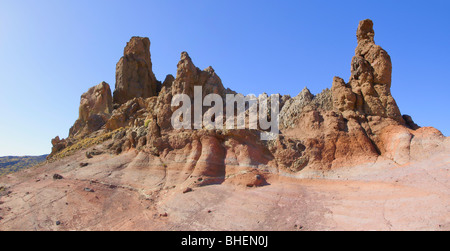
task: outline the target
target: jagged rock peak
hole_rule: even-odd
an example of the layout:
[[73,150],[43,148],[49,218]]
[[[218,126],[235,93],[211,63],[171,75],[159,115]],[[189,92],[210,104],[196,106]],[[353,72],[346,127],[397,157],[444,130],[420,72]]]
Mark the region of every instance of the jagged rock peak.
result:
[[165,79],[162,85],[163,89],[164,87],[169,88],[171,87],[173,82],[175,79],[175,77],[173,75],[169,74],[168,74]]
[[296,97],[287,100],[284,105],[281,109],[280,114],[280,122],[282,128],[289,128],[295,126],[295,119],[299,117],[302,112],[304,107],[311,103],[314,98],[314,96],[306,86]]
[[357,31],[357,37],[358,43],[363,42],[361,41],[367,40],[374,43],[374,39],[375,33],[373,27],[373,21],[369,19],[365,19],[367,20],[360,21]]
[[133,36],[129,41],[124,49],[124,56],[134,55],[138,55],[137,56],[150,54],[149,48],[151,43],[149,39],[150,38],[144,37]]
[[157,96],[158,82],[152,70],[152,66],[150,50],[150,42],[149,38],[143,37],[132,37],[130,41],[127,44],[124,50],[124,56],[119,61],[116,66],[116,83],[113,98],[115,104],[123,104],[132,99],[137,97],[148,98],[148,97]]
[[[80,118],[71,130],[71,136],[67,140],[56,138],[52,141],[53,154],[76,141],[78,136],[97,130],[93,136],[106,132],[113,132],[113,143],[104,147],[117,154],[134,148],[153,160],[164,158],[167,163],[175,163],[173,156],[197,156],[196,160],[203,158],[204,167],[186,166],[199,172],[206,172],[208,168],[216,169],[219,162],[225,165],[239,166],[234,163],[227,163],[228,159],[236,159],[247,151],[249,156],[269,156],[268,159],[247,159],[244,163],[269,163],[279,170],[288,170],[297,174],[305,168],[312,170],[323,170],[329,168],[343,166],[367,159],[375,160],[385,152],[398,163],[401,159],[391,153],[396,149],[396,141],[389,141],[400,131],[405,142],[403,150],[408,153],[413,134],[403,126],[405,121],[410,129],[418,128],[409,116],[401,117],[397,106],[390,92],[390,81],[391,65],[389,55],[379,46],[374,43],[373,23],[369,20],[365,20],[360,23],[357,33],[358,46],[352,62],[352,74],[349,83],[335,76],[331,90],[327,89],[314,96],[306,86],[295,98],[284,96],[280,98],[280,134],[278,139],[262,145],[257,137],[259,132],[240,130],[235,131],[193,130],[174,130],[171,124],[171,117],[176,108],[171,106],[171,101],[174,95],[184,93],[192,98],[195,87],[202,86],[204,96],[210,93],[225,94],[231,90],[225,90],[220,79],[212,67],[208,67],[203,71],[196,67],[187,52],[182,52],[178,65],[176,78],[171,75],[167,76],[158,95],[147,98],[143,97],[142,83],[153,82],[149,50],[150,42],[147,38],[134,38],[128,43],[121,60],[118,64],[116,89],[114,99],[123,91],[126,102],[120,105],[112,113],[108,87],[105,82],[83,94],[80,109]],[[259,97],[268,99],[270,95],[264,94]],[[207,114],[210,110],[204,109],[202,114]],[[224,177],[223,173],[218,173],[217,177]],[[410,157],[401,160],[403,164]],[[142,91],[139,95],[132,91]],[[384,130],[390,127],[396,130]],[[114,131],[123,128],[119,133]]]
[[189,52],[183,51],[181,54],[180,60],[181,59],[182,60],[186,59],[187,60],[192,61],[188,53]]
[[172,90],[173,94],[179,93],[183,93],[193,97],[194,86],[202,86],[203,90],[203,96],[211,93],[215,93],[223,96],[228,92],[223,86],[222,81],[211,66],[208,67],[203,71],[196,67],[193,62],[191,58],[187,52],[182,52],[180,60],[177,66],[177,73]]
[[303,90],[299,93],[299,96],[308,97],[306,98],[310,99],[314,98],[314,96],[306,86],[305,86]]
[[200,70],[195,66],[192,60],[187,52],[182,52],[181,55],[180,60],[177,65],[177,71],[176,80],[179,81],[196,81],[196,79],[193,79],[198,75]]

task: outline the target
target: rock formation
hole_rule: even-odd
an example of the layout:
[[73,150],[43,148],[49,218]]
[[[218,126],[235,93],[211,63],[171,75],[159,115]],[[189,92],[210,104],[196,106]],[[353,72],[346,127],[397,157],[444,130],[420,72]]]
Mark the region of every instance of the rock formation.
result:
[[52,146],[51,154],[48,156],[51,156],[64,149],[67,145],[67,143],[65,139],[63,139],[61,140],[59,136],[58,136],[51,140]]
[[351,65],[351,75],[348,85],[341,78],[335,78],[333,82],[333,101],[336,108],[345,115],[346,118],[361,116],[377,116],[383,118],[389,118],[394,120],[401,124],[405,124],[400,111],[390,91],[392,71],[392,65],[390,57],[387,52],[379,46],[375,44],[374,37],[375,33],[373,29],[373,24],[371,20],[364,20],[360,22],[357,32],[357,36],[358,44]]
[[181,58],[177,66],[177,74],[175,79],[172,85],[172,95],[181,93],[186,94],[192,98],[194,94],[194,86],[202,86],[204,96],[208,94],[213,93],[221,95],[225,95],[225,89],[220,78],[216,74],[214,70],[211,66],[202,71],[197,67],[194,64],[187,52],[181,52]]
[[373,116],[380,116],[386,118],[390,118],[404,124],[404,122],[398,107],[390,92],[392,71],[392,65],[390,57],[386,51],[379,46],[375,44],[374,37],[375,33],[373,29],[373,22],[370,20],[365,20],[360,22],[357,32],[358,45],[355,51],[355,55],[352,60],[351,69],[351,76],[349,84],[357,97],[356,110],[361,113]]
[[106,82],[103,82],[98,85],[89,89],[88,91],[81,96],[79,111],[79,117],[72,128],[71,128],[69,133],[69,137],[82,137],[88,134],[98,130],[108,121],[113,110],[112,103],[112,99],[110,87]]
[[[197,130],[183,129],[175,130],[169,121],[176,108],[170,105],[175,94],[186,94],[192,98],[196,86],[202,86],[202,97],[213,92],[223,97],[233,91],[226,89],[212,67],[200,71],[186,52],[181,53],[176,76],[168,75],[161,85],[152,74],[148,39],[135,37],[128,43],[123,57],[117,65],[117,82],[113,98],[108,84],[103,83],[88,90],[81,98],[79,116],[66,139],[52,138],[52,152],[46,164],[17,174],[0,177],[0,230],[264,230],[449,230],[448,209],[450,204],[448,182],[450,139],[434,128],[418,127],[409,115],[402,115],[390,91],[392,68],[390,57],[375,41],[372,20],[360,21],[357,31],[358,45],[351,63],[351,76],[348,83],[338,77],[333,78],[331,87],[314,96],[306,87],[297,97],[280,96],[279,135],[274,140],[261,141],[262,128],[236,130],[205,128]],[[263,93],[258,98],[270,102],[269,95]],[[209,114],[210,110],[205,106],[202,113]],[[62,179],[53,179],[55,174],[61,175]]]
[[[112,141],[105,147],[114,154],[121,154],[134,150],[138,152],[140,157],[145,159],[146,165],[160,169],[163,162],[167,172],[180,173],[175,179],[190,186],[193,179],[202,179],[196,185],[226,181],[232,177],[239,180],[240,175],[256,172],[260,175],[258,182],[264,179],[264,172],[277,172],[304,177],[327,170],[373,162],[381,157],[398,164],[404,164],[411,160],[416,152],[434,146],[431,142],[440,142],[444,139],[441,134],[416,125],[410,116],[402,115],[390,91],[392,70],[392,64],[388,53],[375,43],[372,20],[365,20],[360,22],[357,32],[358,45],[351,63],[351,76],[348,83],[338,77],[334,77],[331,89],[325,89],[322,93],[314,95],[306,88],[296,97],[280,96],[280,134],[277,139],[266,142],[260,140],[261,130],[213,130],[209,127],[198,130],[174,130],[171,124],[171,116],[177,108],[170,105],[175,94],[186,94],[193,100],[195,86],[202,86],[202,97],[212,93],[222,96],[234,92],[225,88],[212,66],[202,70],[195,66],[187,52],[182,52],[176,76],[168,75],[162,84],[157,81],[152,71],[148,38],[133,37],[125,48],[124,55],[116,66],[116,87],[112,102],[108,84],[103,83],[83,94],[80,106],[80,117],[70,131],[69,139],[63,140],[55,139],[52,155],[93,132],[97,135],[112,133]],[[268,94],[259,97],[270,101]],[[203,107],[203,113],[208,113],[208,107]]]
[[161,91],[158,97],[154,115],[156,116],[158,125],[164,130],[172,128],[170,121],[173,111],[177,109],[177,107],[171,107],[171,101],[173,96],[177,94],[187,94],[193,101],[194,93],[194,86],[202,86],[202,98],[211,93],[218,94],[224,97],[228,93],[235,93],[228,89],[225,89],[219,76],[215,73],[214,69],[210,66],[203,71],[196,67],[187,52],[182,52],[180,60],[177,66],[177,74],[175,79],[172,75],[168,75],[163,83]]
[[124,55],[117,64],[116,69],[116,82],[114,94],[114,103],[119,104],[123,104],[134,98],[146,98],[156,96],[159,83],[158,82],[152,70],[152,65],[150,51],[150,40],[147,38],[133,37],[127,44],[124,50]]

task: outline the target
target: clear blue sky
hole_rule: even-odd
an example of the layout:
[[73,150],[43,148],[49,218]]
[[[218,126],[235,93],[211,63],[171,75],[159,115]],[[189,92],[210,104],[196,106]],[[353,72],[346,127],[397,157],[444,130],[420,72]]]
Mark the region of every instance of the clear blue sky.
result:
[[393,61],[393,77],[392,92],[403,114],[409,114],[420,126],[433,126],[450,136],[450,82],[450,5],[449,1],[299,1],[229,1],[180,1],[169,0],[159,1],[77,0],[0,0],[0,155],[32,155],[50,153],[50,140],[57,135],[67,137],[69,129],[77,118],[80,96],[92,86],[106,80],[114,89],[115,77],[115,65],[122,55],[125,44],[133,35],[150,37],[153,69],[158,79],[162,81],[167,74],[175,74],[181,51],[187,51],[197,66],[203,69],[211,65],[222,79],[225,86],[245,94],[276,93],[296,95],[306,86],[315,94],[330,86],[335,75],[348,80],[350,75],[350,64],[356,45],[355,33],[359,21],[368,18],[375,22],[376,42],[389,52]]

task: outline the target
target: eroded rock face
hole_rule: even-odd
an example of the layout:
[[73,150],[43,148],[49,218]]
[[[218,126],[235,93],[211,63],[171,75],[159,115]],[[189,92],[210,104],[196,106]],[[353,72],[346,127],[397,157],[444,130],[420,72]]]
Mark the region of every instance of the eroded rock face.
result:
[[413,130],[418,130],[416,129],[422,128],[416,124],[413,120],[411,116],[407,115],[404,115],[402,116],[406,124],[406,126]]
[[110,87],[106,82],[103,82],[98,85],[91,88],[85,93],[81,97],[80,105],[79,110],[79,117],[72,128],[71,128],[69,133],[69,137],[74,137],[76,136],[81,137],[85,135],[93,132],[101,128],[106,122],[109,118],[113,110],[112,105],[112,99]]
[[149,98],[147,97],[157,96],[158,82],[152,70],[152,65],[150,51],[150,40],[147,38],[137,37],[133,37],[127,44],[124,50],[124,55],[117,64],[116,69],[116,82],[114,94],[114,103],[123,104],[134,98]]

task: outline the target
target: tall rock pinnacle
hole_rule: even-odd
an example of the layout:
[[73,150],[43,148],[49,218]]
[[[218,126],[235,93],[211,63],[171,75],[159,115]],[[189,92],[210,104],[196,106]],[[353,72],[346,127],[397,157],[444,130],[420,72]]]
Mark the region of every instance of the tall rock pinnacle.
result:
[[157,95],[157,87],[158,83],[154,74],[152,71],[152,66],[150,50],[150,41],[148,38],[136,37],[132,37],[130,41],[127,44],[124,50],[124,55],[117,64],[116,69],[116,81],[115,90],[113,96],[114,103],[118,104],[122,104],[136,97],[148,98]]
[[404,122],[399,109],[390,91],[391,84],[392,68],[391,58],[386,51],[376,44],[374,38],[375,34],[372,21],[367,19],[360,22],[357,31],[357,38],[358,44],[351,65],[351,76],[348,85],[343,84],[342,80],[336,78],[333,85],[335,104],[339,106],[338,109],[350,115],[352,110],[362,115],[375,116],[392,119],[403,124]]

